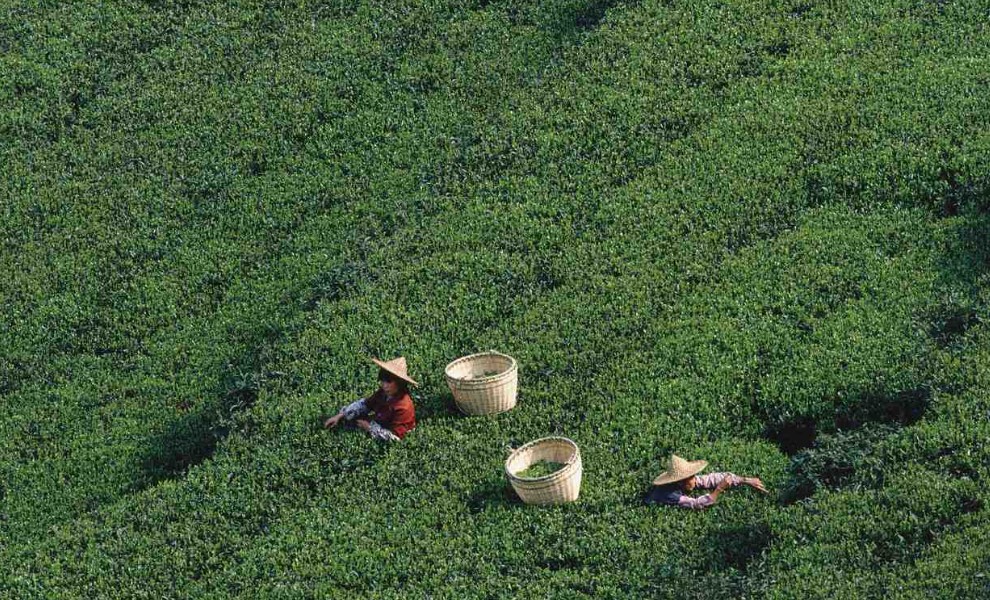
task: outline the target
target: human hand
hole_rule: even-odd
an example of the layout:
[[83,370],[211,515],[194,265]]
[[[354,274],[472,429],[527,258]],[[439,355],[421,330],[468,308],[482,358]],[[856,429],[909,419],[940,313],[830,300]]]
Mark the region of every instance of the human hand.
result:
[[765,494],[769,494],[769,492],[764,485],[762,481],[758,478],[744,478],[743,483]]
[[338,414],[325,420],[324,424],[324,428],[332,428],[336,427],[339,422],[342,418],[342,414]]
[[370,421],[363,419],[357,419],[355,422],[357,426],[361,429],[365,431],[370,431]]

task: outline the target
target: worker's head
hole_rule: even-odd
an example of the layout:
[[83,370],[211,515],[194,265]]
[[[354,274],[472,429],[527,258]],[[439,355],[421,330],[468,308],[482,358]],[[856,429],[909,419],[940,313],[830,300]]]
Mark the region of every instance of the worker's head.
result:
[[707,461],[702,460],[688,461],[676,455],[671,455],[671,457],[668,469],[653,480],[653,485],[666,485],[677,486],[686,491],[692,491],[696,484],[695,475],[702,470],[707,465]]
[[396,397],[405,394],[408,389],[408,385],[406,381],[384,369],[380,369],[378,375],[378,379],[381,390],[389,397]]
[[374,358],[370,359],[379,366],[378,379],[380,385],[380,389],[388,396],[393,398],[401,396],[408,392],[408,385],[418,386],[417,382],[407,375],[407,366],[405,358],[400,356],[389,361],[384,361]]

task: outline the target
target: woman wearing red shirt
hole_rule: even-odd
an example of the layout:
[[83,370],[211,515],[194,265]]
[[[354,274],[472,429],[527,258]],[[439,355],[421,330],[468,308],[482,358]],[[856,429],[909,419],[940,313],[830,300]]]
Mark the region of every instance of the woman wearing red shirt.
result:
[[[372,359],[380,368],[378,376],[379,389],[369,397],[360,399],[342,408],[338,414],[324,421],[324,428],[335,428],[341,420],[353,423],[376,439],[383,441],[398,441],[416,426],[414,405],[408,390],[408,384],[419,385],[407,374],[407,365],[403,356],[386,362],[376,359]],[[371,412],[374,416],[369,418]]]

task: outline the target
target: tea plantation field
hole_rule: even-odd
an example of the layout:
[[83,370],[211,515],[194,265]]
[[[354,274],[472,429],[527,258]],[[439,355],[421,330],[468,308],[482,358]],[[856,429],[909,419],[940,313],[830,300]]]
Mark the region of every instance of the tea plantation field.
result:
[[[983,0],[199,0],[6,0],[0,23],[0,598],[990,598],[990,3]],[[415,379],[419,427],[398,444],[384,447],[356,431],[323,431],[320,419],[374,388],[376,368],[367,357],[406,356]],[[585,475],[579,502],[546,509],[519,504],[501,470],[509,448],[546,435],[566,435],[581,447]],[[467,418],[455,411],[442,368],[455,357],[491,348],[513,355],[520,363],[519,406],[504,415]],[[706,512],[644,506],[642,498],[672,452],[766,482],[772,495],[732,489]]]

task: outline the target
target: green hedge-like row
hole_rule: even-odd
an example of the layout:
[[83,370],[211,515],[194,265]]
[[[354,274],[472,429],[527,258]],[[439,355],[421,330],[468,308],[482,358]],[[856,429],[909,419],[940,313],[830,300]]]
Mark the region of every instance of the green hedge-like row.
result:
[[[372,597],[768,597],[985,596],[987,438],[988,162],[986,3],[737,1],[731,2],[282,2],[254,0],[217,5],[199,2],[16,2],[0,22],[0,428],[0,590],[14,597],[357,596]],[[319,418],[370,390],[376,372],[365,357],[405,355],[417,380],[420,426],[399,445],[381,448],[356,432],[324,433]],[[501,474],[508,448],[551,433],[575,438],[586,461],[580,502],[538,510],[518,503]],[[454,357],[487,348],[509,352],[522,365],[519,408],[497,417],[468,419],[455,412],[441,373]],[[710,512],[692,513],[642,506],[641,498],[671,452],[767,481],[771,497],[733,489]]]

